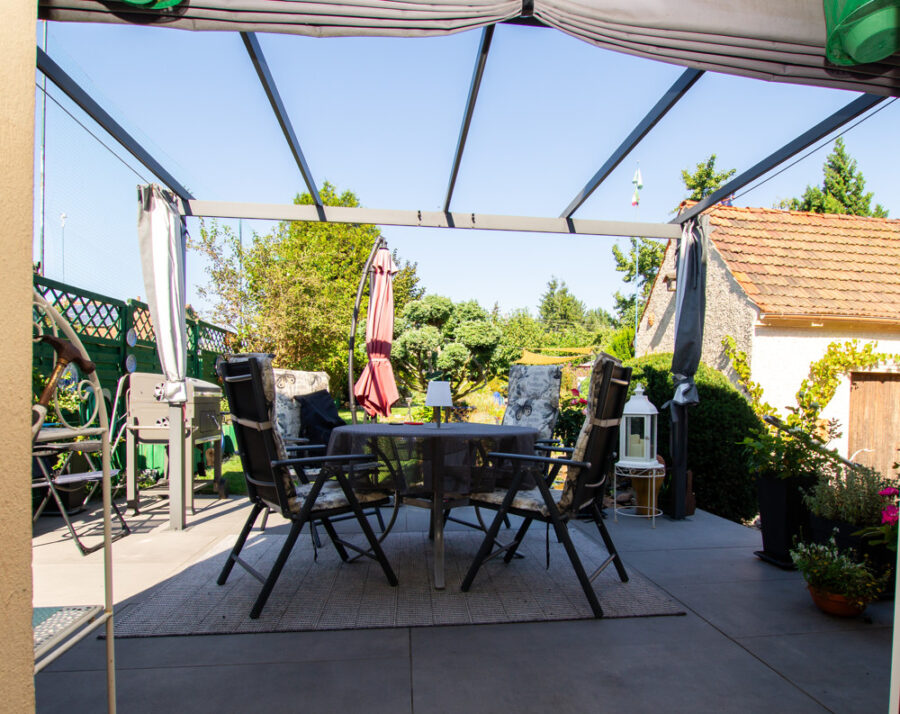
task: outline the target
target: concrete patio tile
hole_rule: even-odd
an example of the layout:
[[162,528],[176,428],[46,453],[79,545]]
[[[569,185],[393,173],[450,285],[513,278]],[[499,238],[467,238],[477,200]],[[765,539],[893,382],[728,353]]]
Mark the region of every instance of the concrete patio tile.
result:
[[832,711],[844,714],[865,714],[888,711],[888,688],[884,685],[890,678],[892,630],[884,626],[872,632],[860,629],[792,635],[742,638],[739,643]]
[[412,683],[415,714],[516,711],[524,712],[651,711],[737,713],[822,712],[826,709],[741,647],[724,638],[696,618],[651,618],[631,620],[564,623],[494,626],[414,630],[412,634]]
[[[271,633],[174,637],[118,638],[114,644],[118,672],[134,669],[255,664],[261,666],[267,663],[303,663],[317,661],[353,661],[384,658],[395,659],[409,657],[409,634],[405,628],[380,630],[344,630],[319,632]],[[90,636],[73,648],[73,655],[53,662],[47,668],[46,672],[75,672],[102,669],[105,665],[105,641]]]
[[[117,701],[119,710],[131,714],[174,712],[181,714],[217,712],[299,712],[393,714],[411,711],[408,658],[385,658],[354,661],[351,666],[345,661],[312,661],[303,663],[276,661],[263,664],[179,666],[163,668],[120,669],[117,674]],[[36,710],[44,714],[106,711],[104,672],[47,672],[38,681]]]
[[661,585],[686,582],[705,583],[763,580],[796,579],[796,573],[778,568],[759,559],[752,553],[758,546],[710,547],[698,553],[696,549],[670,549],[650,551],[635,551],[623,552],[623,559],[627,567],[633,567],[645,574],[652,573],[653,580]]
[[872,624],[861,618],[850,619],[823,617],[812,602],[801,576],[797,572],[790,578],[762,581],[740,581],[708,584],[700,583],[670,583],[664,587],[670,594],[729,637],[738,638],[754,636],[861,630],[866,631],[876,627],[891,628],[893,612],[893,602],[872,603],[865,614]]

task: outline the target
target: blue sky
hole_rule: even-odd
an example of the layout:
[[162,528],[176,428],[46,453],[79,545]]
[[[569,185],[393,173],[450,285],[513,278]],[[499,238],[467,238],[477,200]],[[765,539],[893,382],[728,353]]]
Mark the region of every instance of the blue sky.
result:
[[[316,181],[353,190],[367,207],[435,210],[442,206],[480,35],[479,31],[426,39],[352,38],[321,39],[263,34],[259,38]],[[200,199],[286,203],[305,188],[238,35],[95,24],[49,23],[48,52],[143,144]],[[605,51],[550,29],[501,25],[496,31],[451,208],[480,213],[557,216],[683,69]],[[575,215],[580,218],[667,221],[684,194],[679,172],[716,152],[719,168],[747,168],[855,97],[853,93],[706,74]],[[136,184],[155,179],[48,82],[45,164],[45,275],[122,299],[143,294],[136,239]],[[557,276],[589,307],[612,308],[612,294],[623,286],[611,255],[612,238],[385,227],[383,233],[404,258],[415,261],[427,291],[511,309],[536,307],[549,278]],[[900,218],[896,165],[900,152],[900,105],[892,104],[844,135],[877,200]],[[737,205],[764,206],[801,193],[808,183],[818,183],[830,143],[736,201]],[[206,282],[200,258],[188,255],[188,301],[203,310],[195,285]],[[631,207],[632,175],[639,164],[644,181],[640,207]],[[36,236],[40,222],[39,147],[35,158]],[[269,223],[244,221],[243,236],[268,230]],[[38,89],[37,145],[41,134],[41,95]],[[104,148],[76,119],[112,149]]]

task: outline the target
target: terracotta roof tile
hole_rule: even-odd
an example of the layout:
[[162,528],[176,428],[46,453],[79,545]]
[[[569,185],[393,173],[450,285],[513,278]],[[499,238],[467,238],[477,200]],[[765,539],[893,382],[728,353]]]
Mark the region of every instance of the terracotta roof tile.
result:
[[857,317],[900,322],[900,220],[718,205],[709,211],[712,241],[738,282],[763,313],[777,315]]

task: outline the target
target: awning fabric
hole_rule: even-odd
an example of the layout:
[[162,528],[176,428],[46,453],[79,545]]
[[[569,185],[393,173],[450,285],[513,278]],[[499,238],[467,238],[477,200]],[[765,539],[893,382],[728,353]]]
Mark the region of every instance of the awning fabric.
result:
[[825,56],[826,32],[822,0],[754,0],[742,3],[724,3],[719,0],[628,0],[533,0],[470,0],[461,3],[442,0],[189,0],[166,10],[153,10],[138,6],[124,10],[122,5],[93,0],[39,0],[40,17],[51,20],[148,24],[192,30],[220,30],[287,33],[324,37],[345,36],[387,36],[416,37],[444,35],[514,19],[528,6],[537,20],[602,48],[694,68],[782,82],[830,87],[900,97],[900,58],[897,54],[881,63],[842,68],[828,63]]

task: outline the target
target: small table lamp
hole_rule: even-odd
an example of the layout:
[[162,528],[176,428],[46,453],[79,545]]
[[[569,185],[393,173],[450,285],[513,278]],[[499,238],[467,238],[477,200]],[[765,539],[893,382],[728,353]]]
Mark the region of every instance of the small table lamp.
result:
[[434,411],[434,419],[439,429],[441,420],[440,411],[442,407],[453,407],[453,404],[449,381],[429,381],[426,394],[425,405],[433,407]]

